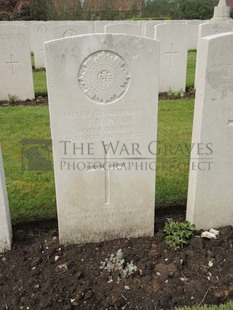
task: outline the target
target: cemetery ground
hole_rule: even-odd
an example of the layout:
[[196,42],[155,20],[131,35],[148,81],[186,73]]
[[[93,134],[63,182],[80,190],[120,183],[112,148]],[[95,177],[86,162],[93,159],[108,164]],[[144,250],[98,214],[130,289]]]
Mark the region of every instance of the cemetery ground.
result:
[[[196,232],[186,249],[175,252],[164,243],[164,235],[161,231],[152,238],[123,239],[95,244],[64,247],[58,244],[56,222],[50,222],[39,225],[22,225],[17,227],[18,231],[15,235],[13,250],[0,257],[0,280],[1,294],[6,297],[0,300],[0,309],[85,309],[165,309],[173,309],[177,306],[189,305],[220,304],[233,297],[232,275],[233,265],[232,257],[233,253],[233,231],[232,227],[220,229],[220,236],[215,240],[208,240],[200,238],[200,232]],[[107,272],[102,272],[100,268],[101,262],[108,258],[111,253],[115,255],[120,248],[127,263],[133,260],[133,264],[137,266],[138,270],[133,276],[119,279],[116,271],[111,281]],[[221,309],[232,310],[232,304]],[[182,219],[178,213],[174,218],[178,220]],[[160,215],[161,223],[165,217]]]
[[[158,134],[159,148],[157,168],[156,193],[156,234],[154,238],[121,239],[102,243],[63,247],[59,245],[56,218],[54,178],[52,169],[47,171],[28,169],[27,148],[22,140],[40,141],[50,139],[49,115],[47,106],[45,72],[38,70],[33,72],[37,99],[32,102],[19,103],[13,96],[10,101],[1,103],[0,112],[0,140],[2,145],[12,219],[14,224],[14,242],[12,251],[0,256],[0,286],[5,298],[0,301],[0,309],[136,309],[174,309],[175,307],[225,303],[233,297],[233,282],[232,278],[233,268],[233,229],[229,227],[220,229],[220,236],[215,240],[207,240],[200,238],[200,231],[195,232],[188,246],[181,250],[174,251],[166,244],[163,229],[166,218],[171,217],[179,222],[184,220],[187,195],[190,146],[194,103],[194,99],[184,99],[180,93],[177,100],[159,100],[159,121]],[[110,282],[108,273],[101,271],[100,264],[111,254],[116,254],[121,249],[126,262],[132,261],[137,267],[136,273],[131,277],[119,279],[117,272]],[[187,87],[194,87],[195,52],[189,52]],[[221,308],[209,308],[226,310],[233,309],[233,304],[229,303]],[[170,97],[175,95],[171,92]]]

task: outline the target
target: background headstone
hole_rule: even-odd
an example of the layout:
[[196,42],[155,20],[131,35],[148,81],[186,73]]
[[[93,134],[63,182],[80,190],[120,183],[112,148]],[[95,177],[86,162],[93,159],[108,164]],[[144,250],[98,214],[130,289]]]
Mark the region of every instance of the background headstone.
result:
[[10,25],[1,25],[0,28],[0,100],[9,100],[9,96],[16,96],[19,100],[34,99],[34,90],[32,72],[31,58],[29,45],[28,34],[28,30],[26,26]]
[[2,157],[1,146],[0,147],[0,253],[2,253],[6,251],[11,249],[12,239],[12,233],[10,216],[8,203],[8,199],[6,186],[4,170],[3,161]]
[[[154,230],[155,171],[149,168],[140,170],[141,163],[136,160],[141,155],[123,152],[121,155],[118,148],[116,154],[109,151],[106,155],[101,141],[115,145],[119,140],[120,146],[124,143],[129,146],[135,142],[139,144],[144,157],[150,157],[149,161],[155,166],[155,155],[147,154],[150,141],[156,140],[157,124],[159,50],[157,41],[133,36],[105,34],[95,34],[64,39],[46,43],[46,62],[53,147],[60,240],[64,244],[95,242],[123,237],[152,236]],[[92,155],[88,153],[82,155],[78,149],[81,143],[86,147],[88,143],[93,143]],[[70,146],[76,143],[76,154],[64,152],[62,141],[67,141]],[[138,163],[138,168],[124,169],[123,164],[128,165],[129,160],[124,159],[134,157],[131,162]],[[119,169],[114,169],[114,162],[120,164]],[[102,164],[108,165],[106,170],[102,169]],[[102,162],[95,167],[93,162]]]
[[32,39],[34,52],[34,58],[35,68],[38,69],[45,67],[45,55],[44,44],[45,42],[53,39],[52,31],[51,27],[48,23],[44,22],[38,22],[40,23],[35,23],[31,25],[31,30],[34,34]]
[[185,90],[186,86],[187,59],[188,51],[188,26],[185,24],[163,24],[155,26],[155,39],[160,41],[160,71],[159,88],[160,92],[165,92],[169,90],[169,87],[173,91]]
[[116,23],[118,24],[114,24],[106,25],[105,28],[105,32],[108,33],[116,33],[132,35],[142,36],[143,34],[143,28],[142,24],[124,23]]
[[187,21],[186,23],[188,27],[188,50],[197,50],[198,46],[198,42],[199,26],[200,24],[205,23],[204,21],[200,20],[189,20],[191,21]]
[[[201,151],[193,153],[191,157],[196,159],[191,159],[187,211],[187,220],[195,224],[198,229],[209,229],[233,224],[233,120],[233,45],[233,34],[229,33],[202,38],[199,43],[198,66],[197,75],[198,79],[196,95],[194,119],[192,145],[201,145]],[[210,150],[205,147],[208,143]]]
[[[199,45],[199,40],[204,37],[222,33],[231,32],[233,31],[233,25],[226,23],[205,23],[207,24],[202,24],[199,26],[198,43]],[[197,83],[198,83],[197,79],[198,79],[197,73],[199,69],[198,67],[200,62],[198,62],[196,63],[195,80],[195,88],[197,87]],[[198,47],[197,54],[197,59],[198,57],[199,49]]]
[[93,32],[98,33],[105,33],[105,26],[111,23],[111,21],[98,21],[98,20],[94,22],[94,29],[95,31]]
[[65,38],[67,37],[80,35],[84,34],[88,34],[93,32],[93,25],[90,23],[87,22],[83,23],[68,23],[54,26],[53,29],[53,37],[54,39]]
[[186,22],[186,20],[166,20],[165,23],[168,24],[185,24]]
[[223,33],[228,32],[232,32],[233,30],[233,25],[232,25],[229,23],[218,23],[210,22],[212,23],[201,24],[199,27],[199,32],[198,39],[200,39],[207,36]]
[[155,33],[155,26],[159,24],[163,24],[166,22],[163,20],[156,20],[152,21],[146,21],[144,25],[144,36],[148,38],[154,39]]
[[35,39],[34,41],[35,37],[34,35],[35,33],[34,28],[34,24],[36,24],[39,22],[37,21],[25,21],[23,22],[25,23],[20,25],[24,25],[28,27],[29,38],[29,42],[30,50],[33,54],[34,52],[34,45]]

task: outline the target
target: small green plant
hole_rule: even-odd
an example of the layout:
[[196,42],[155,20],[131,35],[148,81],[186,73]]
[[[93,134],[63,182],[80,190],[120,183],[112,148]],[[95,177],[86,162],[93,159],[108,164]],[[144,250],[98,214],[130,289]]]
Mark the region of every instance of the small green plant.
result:
[[179,249],[184,247],[184,246],[189,244],[189,240],[192,235],[195,228],[195,226],[188,222],[184,222],[178,223],[180,222],[175,222],[171,219],[167,219],[166,223],[165,224],[164,231],[166,235],[165,239],[166,243],[167,244],[175,251],[179,250]]
[[176,95],[182,98],[184,97],[185,93],[186,92],[182,89],[178,91],[177,91]]
[[130,277],[132,275],[137,271],[137,267],[133,264],[133,261],[129,262],[131,263],[126,263],[124,259],[123,258],[123,253],[121,249],[119,249],[116,254],[117,255],[111,254],[109,258],[106,258],[104,262],[103,260],[101,263],[100,269],[104,271],[107,271],[109,277],[109,281],[112,281],[112,279],[116,272],[119,274],[118,279]]
[[188,90],[188,93],[191,95],[195,95],[195,89],[192,87],[191,86]]
[[18,96],[14,95],[8,95],[9,101],[13,103],[17,102],[19,100]]
[[167,92],[168,96],[171,98],[173,98],[176,94],[171,88],[170,86]]

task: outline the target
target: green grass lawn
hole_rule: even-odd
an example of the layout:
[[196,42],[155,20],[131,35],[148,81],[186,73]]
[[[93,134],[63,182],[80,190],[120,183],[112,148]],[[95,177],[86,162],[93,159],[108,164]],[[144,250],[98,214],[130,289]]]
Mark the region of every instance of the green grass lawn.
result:
[[225,305],[215,306],[211,306],[195,307],[189,308],[191,307],[180,308],[176,310],[233,310],[233,302],[231,302]]
[[21,142],[22,139],[50,139],[50,134],[48,108],[46,107],[16,107],[12,108],[0,108],[0,142],[2,146],[9,198],[10,205],[13,223],[27,221],[49,218],[56,216],[55,205],[54,179],[52,171],[45,172],[29,171],[22,171]]
[[188,182],[189,160],[189,152],[188,150],[191,144],[191,138],[194,104],[193,100],[164,100],[159,102],[158,144],[158,153],[156,189],[156,207],[163,207],[175,205],[185,205],[186,201]]
[[194,51],[189,51],[188,56],[187,74],[186,83],[186,87],[190,87],[194,88],[195,73],[196,61],[196,51],[192,50]]
[[33,69],[33,75],[34,85],[34,89],[36,97],[41,96],[46,96],[47,94],[47,90],[46,75],[46,71],[43,69],[39,70],[35,70],[35,64],[34,57],[32,54],[31,59],[31,61]]
[[45,70],[43,70],[34,72],[33,71],[34,88],[36,97],[41,96],[46,96],[47,94],[46,74]]

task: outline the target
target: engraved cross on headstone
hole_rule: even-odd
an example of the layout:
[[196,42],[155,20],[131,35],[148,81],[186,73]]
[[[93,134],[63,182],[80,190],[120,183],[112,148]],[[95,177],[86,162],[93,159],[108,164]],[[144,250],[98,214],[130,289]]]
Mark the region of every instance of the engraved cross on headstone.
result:
[[174,52],[173,47],[175,46],[173,45],[175,44],[171,43],[170,51],[169,52],[165,52],[164,54],[170,56],[170,70],[172,70],[173,64],[173,57],[174,55],[178,55],[179,53],[178,52]]
[[10,64],[12,69],[12,75],[15,76],[16,75],[15,70],[14,64],[15,65],[19,64],[19,62],[15,61],[13,61],[13,54],[11,54],[10,57],[11,60],[6,62],[6,64]]
[[[88,172],[103,171],[105,172],[105,200],[104,204],[109,205],[111,204],[111,170],[115,170],[116,168],[116,166],[109,163],[109,154],[106,154],[104,158],[104,163],[103,167],[99,168],[91,167],[92,168],[88,169]],[[117,169],[121,168],[125,165],[123,164],[118,164],[117,167]],[[107,170],[106,168],[106,164],[108,164],[107,166]]]

